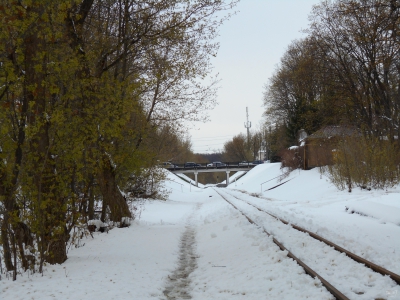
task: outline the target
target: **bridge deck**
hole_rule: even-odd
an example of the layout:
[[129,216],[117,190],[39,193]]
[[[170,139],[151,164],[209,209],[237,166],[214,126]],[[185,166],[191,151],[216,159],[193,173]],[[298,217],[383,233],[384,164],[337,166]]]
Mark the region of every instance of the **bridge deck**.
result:
[[250,165],[248,166],[233,166],[213,167],[206,167],[186,168],[180,167],[170,168],[166,168],[173,173],[197,173],[218,172],[222,172],[243,171],[247,171],[256,166],[254,165]]
[[257,165],[250,163],[244,164],[236,162],[237,163],[227,163],[223,166],[211,167],[206,166],[190,167],[185,168],[184,166],[175,165],[173,168],[166,168],[171,172],[176,174],[187,173],[193,173],[195,177],[195,183],[198,187],[198,173],[207,173],[226,172],[226,186],[230,185],[229,184],[229,173],[236,171],[244,171],[246,172],[255,167]]

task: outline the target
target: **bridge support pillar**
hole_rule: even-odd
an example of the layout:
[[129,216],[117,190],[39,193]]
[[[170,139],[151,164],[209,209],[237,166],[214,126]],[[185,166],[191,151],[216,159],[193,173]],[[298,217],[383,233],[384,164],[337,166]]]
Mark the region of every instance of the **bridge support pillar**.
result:
[[230,185],[229,184],[229,175],[230,171],[226,171],[226,186]]
[[198,187],[198,171],[196,171],[194,172],[195,180],[195,186]]

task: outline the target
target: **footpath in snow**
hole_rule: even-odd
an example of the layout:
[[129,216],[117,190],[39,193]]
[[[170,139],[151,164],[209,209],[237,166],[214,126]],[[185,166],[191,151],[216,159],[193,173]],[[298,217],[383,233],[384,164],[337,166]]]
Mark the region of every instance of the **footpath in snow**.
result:
[[[173,174],[168,174],[165,185],[171,192],[168,201],[148,200],[143,204],[140,218],[135,220],[129,228],[114,229],[106,233],[96,233],[93,238],[83,238],[83,247],[70,249],[67,260],[63,265],[46,266],[44,274],[21,274],[15,282],[3,276],[0,282],[0,299],[193,299],[333,299],[332,295],[316,280],[305,274],[303,269],[299,266],[274,244],[271,237],[267,237],[262,229],[250,224],[241,214],[219,196],[217,190],[223,193],[238,205],[242,205],[234,196],[249,201],[293,223],[315,232],[353,252],[399,274],[400,270],[400,221],[393,212],[400,209],[400,188],[384,191],[354,191],[350,194],[344,191],[339,191],[317,170],[292,172],[289,176],[280,181],[282,173],[279,164],[265,164],[258,166],[225,189],[190,187],[188,183]],[[384,286],[373,288],[374,297],[391,300],[400,298],[400,288],[385,280]],[[278,234],[278,228],[260,215],[258,220],[263,222]],[[350,292],[353,299],[368,299],[366,295]],[[257,213],[246,208],[256,219]],[[273,189],[268,190],[286,181],[287,182]]]

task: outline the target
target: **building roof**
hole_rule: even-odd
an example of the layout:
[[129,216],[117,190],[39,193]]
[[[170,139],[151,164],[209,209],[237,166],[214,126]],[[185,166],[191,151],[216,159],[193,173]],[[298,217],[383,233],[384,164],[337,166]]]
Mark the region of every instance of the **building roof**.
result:
[[360,134],[358,130],[354,127],[344,126],[336,126],[330,125],[332,126],[328,126],[324,127],[317,131],[307,137],[307,139],[328,139],[332,137],[340,137],[358,135]]

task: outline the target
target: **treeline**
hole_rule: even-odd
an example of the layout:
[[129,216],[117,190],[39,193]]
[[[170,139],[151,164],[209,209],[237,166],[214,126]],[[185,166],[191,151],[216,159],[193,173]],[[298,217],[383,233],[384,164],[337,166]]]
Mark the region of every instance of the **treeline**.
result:
[[310,16],[311,26],[307,31],[309,35],[305,39],[293,42],[288,48],[281,60],[280,64],[266,87],[265,98],[266,114],[271,123],[285,126],[287,144],[295,144],[298,130],[303,129],[310,134],[325,125],[345,124],[355,126],[368,135],[385,136],[391,141],[400,134],[400,100],[399,96],[400,86],[400,57],[399,48],[400,5],[399,1],[383,0],[371,0],[365,1],[341,0],[324,2],[314,8]]
[[[306,38],[292,42],[283,56],[280,63],[265,88],[264,102],[266,110],[267,125],[275,139],[275,149],[283,149],[293,145],[298,145],[298,133],[301,128],[310,134],[328,125],[332,125],[350,128],[358,145],[362,145],[363,151],[358,147],[350,147],[350,143],[343,141],[339,144],[336,154],[336,167],[341,169],[332,170],[336,181],[350,189],[356,177],[359,186],[368,186],[377,176],[391,178],[389,185],[399,181],[400,92],[400,2],[395,0],[337,0],[335,1],[324,1],[314,7],[309,18],[310,22]],[[350,164],[352,160],[358,161]]]
[[19,265],[24,270],[42,271],[43,263],[63,263],[67,258],[67,246],[73,238],[75,230],[94,217],[96,211],[100,212],[102,221],[108,219],[122,226],[131,213],[121,190],[146,189],[153,184],[154,166],[160,161],[175,159],[178,152],[182,157],[190,152],[190,144],[179,130],[185,120],[203,120],[206,116],[205,111],[215,105],[215,78],[206,85],[199,82],[211,73],[209,57],[216,54],[217,46],[213,41],[222,19],[216,17],[217,13],[231,8],[235,1],[125,0],[59,0],[25,1],[5,0],[0,3],[0,202],[2,259],[8,271],[14,271],[14,280]]
[[272,151],[268,149],[269,145],[265,142],[269,141],[268,137],[268,133],[266,129],[257,130],[251,131],[248,137],[242,133],[235,136],[229,141],[225,142],[222,156],[225,161],[237,162],[244,161],[250,161],[262,159],[270,159]]

